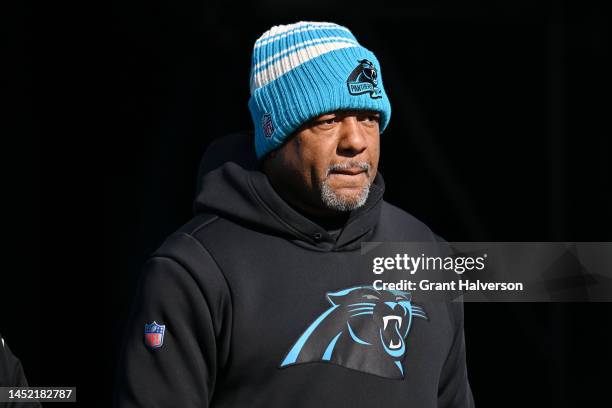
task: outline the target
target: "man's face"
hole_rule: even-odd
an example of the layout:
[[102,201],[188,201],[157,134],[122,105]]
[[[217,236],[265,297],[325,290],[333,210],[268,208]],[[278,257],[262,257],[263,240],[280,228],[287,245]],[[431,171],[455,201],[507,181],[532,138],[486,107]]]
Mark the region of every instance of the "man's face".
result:
[[333,211],[348,211],[359,207],[364,204],[368,195],[370,185],[376,175],[380,152],[379,135],[380,113],[369,111],[338,111],[317,117],[303,126],[280,148],[273,152],[264,165],[264,169],[277,189],[289,195],[291,201],[301,207],[326,213]]

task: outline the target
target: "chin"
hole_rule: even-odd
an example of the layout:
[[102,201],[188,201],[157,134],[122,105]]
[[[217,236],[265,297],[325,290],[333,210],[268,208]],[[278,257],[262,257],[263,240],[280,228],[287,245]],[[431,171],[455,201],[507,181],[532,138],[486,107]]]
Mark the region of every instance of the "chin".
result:
[[326,183],[323,183],[321,187],[321,198],[326,207],[339,211],[350,211],[358,208],[364,205],[369,194],[369,189],[370,185],[366,184],[360,187],[342,188],[334,189]]

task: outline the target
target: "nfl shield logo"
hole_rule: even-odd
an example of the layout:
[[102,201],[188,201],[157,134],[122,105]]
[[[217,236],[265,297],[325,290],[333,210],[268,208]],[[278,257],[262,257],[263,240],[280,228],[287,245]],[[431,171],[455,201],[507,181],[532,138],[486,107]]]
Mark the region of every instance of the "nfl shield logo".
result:
[[264,135],[266,138],[270,138],[273,134],[275,130],[271,114],[267,113],[266,112],[263,116],[262,121],[262,126]]
[[165,329],[165,325],[160,325],[155,322],[149,324],[145,324],[144,335],[144,340],[146,345],[150,348],[158,348],[162,346],[164,337]]

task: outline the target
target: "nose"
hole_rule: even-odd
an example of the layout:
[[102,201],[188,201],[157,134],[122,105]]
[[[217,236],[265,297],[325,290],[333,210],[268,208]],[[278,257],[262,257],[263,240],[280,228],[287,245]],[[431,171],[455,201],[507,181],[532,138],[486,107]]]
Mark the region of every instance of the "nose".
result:
[[337,148],[338,155],[342,156],[353,157],[358,155],[367,149],[368,145],[368,140],[366,136],[366,130],[362,128],[356,116],[346,116],[341,122],[339,132],[340,130],[340,139]]

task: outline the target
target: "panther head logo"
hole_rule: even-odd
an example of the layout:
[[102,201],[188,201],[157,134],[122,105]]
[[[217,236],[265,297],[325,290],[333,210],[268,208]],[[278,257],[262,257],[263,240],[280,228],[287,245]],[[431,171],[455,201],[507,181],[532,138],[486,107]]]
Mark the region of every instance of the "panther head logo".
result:
[[381,90],[378,86],[378,73],[373,63],[367,59],[363,59],[358,61],[359,64],[353,70],[348,77],[347,82],[349,93],[353,95],[359,95],[365,93],[369,93],[372,98],[381,98]]
[[410,293],[402,291],[376,290],[371,286],[359,286],[339,291],[327,293],[327,300],[332,305],[310,325],[297,340],[287,354],[280,367],[312,362],[329,362],[364,372],[388,378],[399,379],[404,378],[402,360],[406,351],[406,339],[413,323],[413,318],[429,319],[423,308],[412,303]]
[[361,81],[366,81],[371,82],[375,87],[377,84],[377,72],[374,67],[373,63],[366,59],[360,61],[360,66],[361,70],[360,74],[361,78],[359,76],[357,80],[361,79]]

